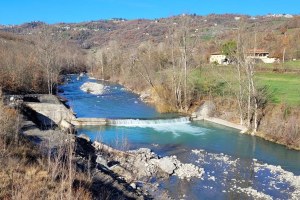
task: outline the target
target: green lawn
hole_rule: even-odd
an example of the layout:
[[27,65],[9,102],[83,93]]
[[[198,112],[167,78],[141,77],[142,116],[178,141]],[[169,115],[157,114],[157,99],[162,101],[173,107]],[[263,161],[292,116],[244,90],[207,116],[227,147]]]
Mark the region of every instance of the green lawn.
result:
[[300,104],[300,75],[298,74],[284,74],[269,72],[265,72],[267,73],[257,73],[258,83],[262,85],[266,85],[269,86],[270,90],[272,93],[272,99],[273,103],[287,103],[288,105],[295,106],[299,106]]
[[[300,106],[300,74],[292,73],[280,73],[269,71],[271,72],[257,72],[256,75],[257,79],[257,83],[260,87],[265,85],[269,87],[269,91],[272,95],[272,103],[285,103],[291,106]],[[204,67],[201,69],[196,69],[191,72],[189,76],[189,81],[200,87],[198,92],[207,93],[211,90],[217,91],[215,92],[220,95],[225,94],[230,94],[230,90],[229,86],[226,82],[230,83],[230,87],[238,87],[238,82],[236,70],[231,66],[215,66],[213,67]]]
[[264,63],[258,64],[258,70],[261,66],[261,68],[278,69],[282,69],[293,70],[295,69],[300,70],[300,60],[295,60],[297,61],[288,61],[283,64],[281,63],[266,64]]

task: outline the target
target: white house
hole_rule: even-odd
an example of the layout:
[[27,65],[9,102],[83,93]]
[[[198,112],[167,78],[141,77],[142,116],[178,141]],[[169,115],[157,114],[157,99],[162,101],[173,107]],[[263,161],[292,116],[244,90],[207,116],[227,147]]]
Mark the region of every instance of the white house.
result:
[[[278,61],[278,59],[274,58],[270,58],[269,56],[269,52],[266,51],[262,49],[252,49],[247,52],[247,59],[251,60],[253,59],[257,60],[260,60],[264,63],[274,63]],[[212,53],[210,56],[209,62],[212,63],[216,63],[222,65],[227,65],[229,64],[229,60],[226,55],[216,52],[218,53]]]
[[212,63],[216,63],[222,65],[228,65],[229,63],[226,55],[219,53],[212,53],[210,56],[209,62]]
[[249,50],[248,53],[247,58],[250,59],[258,59],[265,63],[273,63],[277,61],[277,59],[275,58],[270,58],[269,56],[269,52],[266,51],[262,49],[251,49],[253,50]]

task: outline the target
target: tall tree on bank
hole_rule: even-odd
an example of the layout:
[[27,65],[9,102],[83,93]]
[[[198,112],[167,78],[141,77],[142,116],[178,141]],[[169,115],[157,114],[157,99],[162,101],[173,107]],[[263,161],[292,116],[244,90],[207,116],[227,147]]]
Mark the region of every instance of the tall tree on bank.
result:
[[51,94],[54,92],[54,88],[55,88],[58,81],[59,75],[61,71],[61,64],[59,58],[58,49],[59,51],[59,41],[55,40],[53,36],[51,34],[48,29],[44,29],[44,30],[40,35],[39,39],[37,42],[38,49],[37,47],[40,63],[40,65],[44,67],[46,71],[47,84],[48,88],[48,93]]
[[246,125],[249,131],[253,133],[257,132],[259,123],[259,114],[264,108],[268,99],[268,96],[266,88],[259,88],[255,76],[256,72],[255,68],[256,64],[256,60],[250,57],[249,51],[252,47],[254,54],[255,54],[257,47],[257,34],[255,30],[253,38],[246,38],[245,30],[241,29],[238,33],[237,50],[237,59],[236,68],[239,75],[239,99],[238,99],[240,107],[240,120],[241,124],[244,124],[243,117],[247,118],[246,119]]
[[192,32],[191,28],[192,18],[189,16],[181,16],[179,23],[175,23],[169,27],[168,35],[166,43],[168,44],[168,54],[171,58],[172,68],[172,92],[174,96],[176,108],[185,112],[189,109],[190,105],[191,95],[192,92],[189,86],[188,77],[190,70],[197,67],[192,61],[195,48],[198,44],[199,39],[198,35]]

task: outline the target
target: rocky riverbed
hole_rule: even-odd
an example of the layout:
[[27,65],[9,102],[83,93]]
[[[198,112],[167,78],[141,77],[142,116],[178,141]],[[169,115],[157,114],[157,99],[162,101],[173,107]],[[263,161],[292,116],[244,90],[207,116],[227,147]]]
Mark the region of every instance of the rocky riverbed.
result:
[[[100,152],[110,155],[110,153],[106,151],[97,149],[94,143],[94,147],[88,139],[79,138],[71,133],[73,132],[61,126],[61,122],[65,120],[67,115],[70,111],[59,101],[57,97],[50,95],[41,95],[38,100],[36,98],[34,105],[38,106],[39,109],[27,106],[33,104],[32,102],[25,102],[20,105],[23,112],[22,118],[21,133],[22,134],[37,145],[40,146],[43,152],[55,151],[55,149],[69,144],[70,141],[74,143],[75,147],[75,159],[73,160],[77,167],[77,169],[84,172],[92,178],[91,190],[93,191],[93,196],[97,199],[101,199],[101,193],[109,191],[112,199],[118,199],[121,197],[125,199],[150,199],[149,194],[140,187],[138,191],[136,187],[130,186],[130,184],[124,180],[124,178],[108,168],[101,164],[101,157],[98,156]],[[50,105],[54,108],[59,107],[64,108],[57,112],[57,109],[52,109],[51,113],[48,105]],[[51,119],[51,126],[45,126],[45,119]],[[46,105],[45,101],[47,101],[47,105]]]
[[[112,148],[102,143],[98,142],[91,142],[89,138],[85,135],[78,136],[81,145],[80,149],[82,150],[81,154],[88,154],[89,149],[93,149],[93,153],[96,157],[95,159],[96,165],[102,169],[114,174],[115,174],[120,178],[124,180],[134,189],[142,189],[137,185],[141,185],[138,183],[143,183],[147,185],[151,179],[159,180],[160,179],[166,179],[171,176],[175,176],[181,179],[189,180],[192,178],[201,178],[204,173],[204,170],[192,164],[188,164],[180,162],[175,156],[160,157],[149,149],[145,148],[141,148],[136,150],[128,151],[120,151]],[[152,194],[157,191],[158,185],[153,184],[150,190]]]
[[[36,107],[29,107],[32,103],[24,102],[25,110],[29,115],[27,117],[40,116],[35,123],[43,124],[46,119],[50,119],[54,126],[49,126],[44,130],[40,130],[39,126],[24,116],[23,134],[30,138],[39,144],[49,144],[47,148],[55,148],[55,146],[69,140],[75,141],[76,149],[76,161],[78,168],[84,171],[91,171],[96,179],[102,180],[103,179],[112,181],[115,187],[131,198],[146,197],[149,193],[153,194],[158,192],[162,193],[163,189],[158,190],[159,184],[151,184],[150,180],[168,179],[171,176],[175,176],[181,179],[189,180],[192,178],[200,178],[204,173],[203,169],[192,164],[180,162],[175,156],[160,157],[149,149],[145,148],[129,151],[120,151],[112,148],[102,143],[97,142],[93,142],[85,135],[77,136],[65,134],[64,131],[68,133],[68,129],[64,130],[60,123],[65,121],[65,113],[69,113],[68,109],[58,101],[46,102],[40,100],[34,104]],[[64,107],[61,109],[61,113],[58,120],[56,115],[46,109],[48,105]],[[50,96],[45,99],[53,99],[57,100],[55,96]],[[164,192],[166,199],[168,198],[167,192]],[[53,114],[56,118],[51,117]],[[36,110],[37,105],[39,109]],[[70,116],[74,117],[71,113]],[[58,109],[52,109],[53,111]],[[54,125],[60,125],[59,127]]]
[[[199,149],[195,149],[191,151],[195,158],[195,162],[203,166],[207,164],[214,163],[222,170],[216,171],[207,170],[204,179],[205,180],[213,181],[222,184],[229,183],[230,187],[222,190],[222,193],[229,193],[234,192],[248,196],[249,198],[260,199],[274,199],[274,196],[280,196],[280,199],[300,199],[300,176],[298,176],[281,168],[281,166],[276,166],[262,163],[255,159],[246,163],[240,159],[225,154],[209,153],[204,150]],[[242,168],[246,171],[251,171],[251,177],[247,180],[242,179],[243,174],[236,170]],[[254,180],[260,179],[259,183]],[[217,176],[214,174],[220,174]]]

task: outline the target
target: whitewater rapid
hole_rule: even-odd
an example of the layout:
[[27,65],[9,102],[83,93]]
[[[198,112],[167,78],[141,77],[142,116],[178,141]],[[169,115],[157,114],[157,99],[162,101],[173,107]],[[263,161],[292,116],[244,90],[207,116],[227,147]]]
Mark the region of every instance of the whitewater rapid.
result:
[[192,125],[190,120],[189,117],[179,117],[181,118],[167,119],[153,119],[149,120],[135,119],[121,119],[109,120],[109,125],[113,126],[130,127],[147,128],[151,128],[156,131],[161,132],[165,132],[163,133],[169,132],[173,133],[175,136],[179,136],[180,134],[201,135],[205,134],[205,133],[207,129],[201,127],[197,127]]

